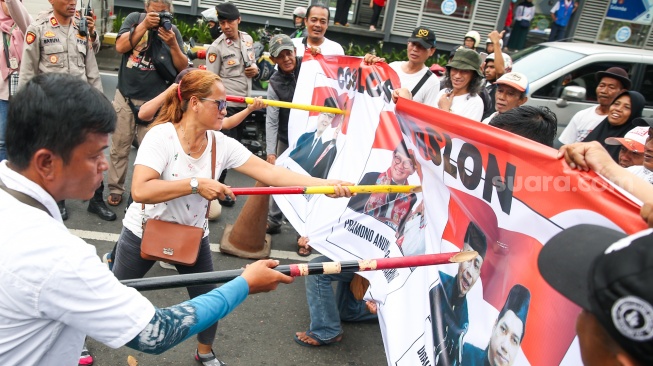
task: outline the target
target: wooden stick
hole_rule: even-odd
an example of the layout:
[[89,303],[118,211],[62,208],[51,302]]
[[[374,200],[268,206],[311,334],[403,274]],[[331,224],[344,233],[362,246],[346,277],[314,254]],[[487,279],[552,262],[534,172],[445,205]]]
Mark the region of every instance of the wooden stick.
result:
[[[336,262],[311,263],[284,265],[277,266],[275,270],[292,277],[311,275],[344,273],[413,267],[458,263],[471,260],[479,254],[474,251],[443,253],[391,258],[385,258],[366,260],[356,260]],[[126,280],[120,281],[125,285],[143,291],[221,283],[227,282],[241,275],[244,269],[231,270],[148,278]]]

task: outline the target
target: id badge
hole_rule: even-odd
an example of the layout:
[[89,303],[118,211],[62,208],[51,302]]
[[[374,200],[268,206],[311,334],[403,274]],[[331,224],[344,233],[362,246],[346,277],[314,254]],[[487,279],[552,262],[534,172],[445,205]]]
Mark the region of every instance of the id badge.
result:
[[18,69],[18,67],[19,67],[17,58],[13,57],[12,57],[10,58],[9,59],[9,67],[12,69]]

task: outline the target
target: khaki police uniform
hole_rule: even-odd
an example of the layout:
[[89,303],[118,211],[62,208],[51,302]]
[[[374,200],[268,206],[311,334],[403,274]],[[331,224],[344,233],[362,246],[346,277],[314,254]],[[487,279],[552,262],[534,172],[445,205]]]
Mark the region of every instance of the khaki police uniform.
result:
[[102,92],[102,85],[95,55],[100,46],[99,36],[91,44],[88,37],[79,35],[78,25],[79,15],[74,17],[67,31],[59,23],[53,14],[53,9],[36,20],[27,28],[20,70],[19,86],[23,85],[33,77],[43,73],[67,73],[82,78]]
[[[207,70],[211,71],[220,76],[224,85],[228,95],[243,96],[251,96],[252,80],[244,75],[246,64],[251,65],[255,64],[255,52],[253,46],[253,39],[245,32],[240,32],[240,41],[233,41],[229,39],[223,34],[212,43],[207,50],[206,63]],[[246,104],[228,102],[230,107],[245,107]]]

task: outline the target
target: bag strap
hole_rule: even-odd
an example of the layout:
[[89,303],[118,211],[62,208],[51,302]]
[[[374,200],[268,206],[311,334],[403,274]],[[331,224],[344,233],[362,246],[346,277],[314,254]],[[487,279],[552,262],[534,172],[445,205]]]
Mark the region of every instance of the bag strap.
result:
[[[132,34],[134,30],[145,18],[147,14],[145,13],[139,13],[139,19],[137,23],[130,28],[129,36],[129,40],[131,48],[131,50],[130,51],[134,49],[135,46],[133,42],[132,41]],[[148,38],[148,43],[149,41],[149,36]]]
[[8,35],[7,33],[3,32],[3,44],[5,56],[6,63],[7,67],[11,69],[10,65],[9,56],[9,52],[8,43],[7,39]]
[[32,197],[22,192],[9,188],[3,183],[0,178],[0,188],[16,199],[20,202],[29,206],[36,208],[45,212],[52,217],[52,215],[49,211],[43,204]]
[[430,76],[434,74],[429,70],[427,69],[426,73],[424,75],[420,80],[416,86],[415,86],[411,92],[412,96],[415,96],[424,84],[430,77]]
[[[211,179],[215,179],[216,152],[216,143],[215,134],[212,133],[211,158]],[[142,227],[144,230],[145,222],[145,205],[143,202],[141,207],[142,213]],[[209,216],[210,209],[212,201],[208,201],[207,209],[205,216],[205,220],[208,220]],[[205,231],[206,229],[206,223],[205,225]]]

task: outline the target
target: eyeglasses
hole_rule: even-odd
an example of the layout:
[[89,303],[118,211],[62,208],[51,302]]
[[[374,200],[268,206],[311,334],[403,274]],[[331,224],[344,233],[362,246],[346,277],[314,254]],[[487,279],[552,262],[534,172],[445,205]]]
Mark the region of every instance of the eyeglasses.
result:
[[218,108],[219,112],[220,111],[224,110],[227,106],[227,101],[225,100],[219,100],[204,98],[200,98],[201,101],[209,101],[215,103]]
[[333,113],[326,113],[322,112],[323,115],[330,119],[334,119],[335,118],[335,114]]
[[395,165],[400,164],[401,164],[404,169],[413,169],[414,167],[412,161],[410,160],[403,161],[400,157],[395,156],[393,161]]

